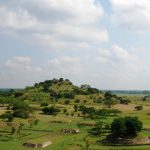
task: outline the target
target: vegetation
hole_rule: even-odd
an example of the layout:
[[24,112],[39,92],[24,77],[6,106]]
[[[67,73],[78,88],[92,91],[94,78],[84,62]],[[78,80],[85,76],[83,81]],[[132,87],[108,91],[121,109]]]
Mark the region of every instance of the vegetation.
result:
[[28,104],[23,101],[15,101],[12,105],[12,109],[11,107],[12,111],[12,115],[15,117],[27,119],[25,118],[29,118],[30,114],[31,112],[32,114],[32,108],[28,105],[30,104]]
[[49,106],[51,107],[44,107],[42,110],[44,114],[49,115],[56,115],[59,111],[60,113],[60,109],[59,108],[54,106]]
[[[72,84],[72,82],[67,79],[60,78],[60,79],[47,80],[43,82],[37,83],[33,86],[22,89],[8,89],[0,91],[0,146],[1,144],[0,150],[9,150],[11,145],[11,150],[23,150],[27,149],[22,144],[28,142],[35,143],[47,142],[49,139],[53,144],[45,148],[45,150],[51,149],[56,150],[79,150],[83,149],[94,150],[108,150],[112,149],[116,150],[129,149],[131,150],[144,149],[150,150],[150,145],[132,146],[124,147],[122,143],[117,143],[117,147],[110,141],[107,140],[109,136],[113,137],[115,139],[124,139],[128,138],[133,139],[137,138],[147,142],[149,142],[148,137],[150,137],[149,126],[150,122],[149,115],[150,111],[149,104],[150,96],[141,94],[118,93],[107,91],[101,91],[86,84],[79,87]],[[79,134],[65,134],[60,131],[63,129],[75,129],[79,130]],[[108,141],[105,144],[103,141]],[[141,144],[147,144],[146,142]],[[134,111],[139,110],[141,111]]]
[[142,129],[142,122],[137,119],[139,118],[135,117],[127,117],[123,118],[120,118],[114,119],[111,125],[111,132],[114,138],[123,137],[132,136],[136,136],[138,132],[140,132]]

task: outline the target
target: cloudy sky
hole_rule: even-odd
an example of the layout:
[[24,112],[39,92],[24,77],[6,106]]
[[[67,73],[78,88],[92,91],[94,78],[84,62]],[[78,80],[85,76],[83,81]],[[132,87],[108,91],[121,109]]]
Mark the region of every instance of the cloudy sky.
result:
[[15,88],[28,86],[43,80],[62,77],[70,79],[74,83],[78,85],[86,83],[101,89],[150,89],[150,21],[150,0],[10,0],[0,0],[0,83],[0,88]]

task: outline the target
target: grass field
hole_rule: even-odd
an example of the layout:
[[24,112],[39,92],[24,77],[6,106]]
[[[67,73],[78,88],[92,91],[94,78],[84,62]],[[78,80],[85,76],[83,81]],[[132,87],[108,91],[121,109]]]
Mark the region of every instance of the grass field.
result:
[[[84,149],[85,146],[85,142],[83,141],[83,137],[88,136],[88,138],[90,142],[90,149],[93,150],[144,150],[148,150],[150,149],[150,145],[134,146],[102,146],[98,141],[106,137],[107,133],[105,133],[100,137],[88,135],[88,132],[92,127],[82,126],[80,127],[76,124],[79,122],[92,122],[92,120],[83,118],[78,116],[78,113],[74,113],[74,116],[69,115],[69,116],[65,114],[62,112],[55,116],[45,115],[40,111],[40,105],[36,103],[32,104],[37,110],[35,113],[36,116],[40,121],[36,126],[30,127],[28,125],[24,126],[22,130],[20,135],[12,135],[9,133],[9,129],[8,129],[4,132],[2,128],[0,131],[0,150],[25,150],[30,149],[23,146],[21,145],[26,142],[35,143],[41,143],[49,141],[53,142],[51,143],[53,144],[43,149],[48,150],[77,150]],[[138,116],[139,118],[143,123],[144,130],[140,133],[139,132],[139,136],[148,137],[150,137],[150,115],[146,115],[150,112],[150,108],[147,102],[136,101],[135,103],[134,101],[128,105],[118,104],[114,105],[113,108],[121,110],[123,112],[119,115],[122,116]],[[61,132],[62,131],[60,130],[64,128],[75,128],[80,130],[79,134],[66,134]],[[65,105],[62,103],[58,103],[60,104],[55,104],[55,105],[64,109],[65,107],[68,111],[68,113],[73,113],[73,104]],[[91,101],[85,105],[90,106],[92,106],[91,105],[97,108],[101,108],[106,107],[102,104],[95,104]],[[143,110],[139,111],[135,111],[134,108],[137,104],[143,105]],[[108,117],[103,121],[110,123],[112,122],[112,121],[116,116]],[[63,121],[63,123],[55,123],[55,121]],[[4,112],[6,110],[1,109],[0,114]]]

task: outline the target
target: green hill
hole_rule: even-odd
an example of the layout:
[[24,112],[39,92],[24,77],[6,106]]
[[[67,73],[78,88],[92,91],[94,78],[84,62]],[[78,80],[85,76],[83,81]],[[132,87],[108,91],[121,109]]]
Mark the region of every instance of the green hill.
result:
[[35,85],[30,87],[26,87],[24,90],[20,91],[19,90],[17,94],[16,92],[16,97],[18,97],[25,100],[36,101],[49,101],[69,99],[75,99],[79,97],[79,96],[87,98],[88,97],[92,95],[101,95],[101,91],[95,88],[92,88],[88,85],[81,85],[81,87],[75,86],[72,82],[67,79],[59,78],[61,79],[57,79],[47,80],[43,82],[37,83],[35,83]]

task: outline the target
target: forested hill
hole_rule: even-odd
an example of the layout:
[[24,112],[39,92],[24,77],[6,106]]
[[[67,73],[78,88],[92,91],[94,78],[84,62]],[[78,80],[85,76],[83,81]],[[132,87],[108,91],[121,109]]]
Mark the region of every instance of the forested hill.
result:
[[74,85],[70,80],[61,78],[59,79],[57,79],[47,80],[43,82],[37,83],[34,84],[34,86],[28,87],[24,88],[26,89],[18,90],[11,90],[8,92],[6,92],[8,96],[13,96],[11,97],[19,98],[23,100],[37,101],[50,100],[67,99],[73,99],[78,95],[85,95],[85,96],[93,94],[98,94],[102,93],[102,92],[95,88],[90,87],[90,85],[82,85],[79,87]]

